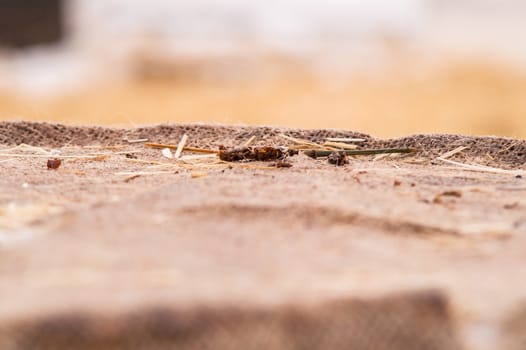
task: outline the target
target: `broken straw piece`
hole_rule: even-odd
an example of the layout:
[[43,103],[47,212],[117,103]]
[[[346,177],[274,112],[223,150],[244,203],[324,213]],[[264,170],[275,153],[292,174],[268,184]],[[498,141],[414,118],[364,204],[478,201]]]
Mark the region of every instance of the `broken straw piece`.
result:
[[208,174],[203,172],[193,172],[192,171],[191,176],[192,179],[205,177],[209,175]]
[[31,146],[23,143],[15,147],[7,149],[2,150],[2,152],[6,152],[8,153],[14,151],[20,151],[24,152],[25,151],[32,152],[43,155],[51,155],[51,152],[48,151],[40,147]]
[[184,148],[184,147],[186,144],[188,137],[186,134],[184,134],[181,139],[178,145],[174,156],[176,158],[174,159],[179,159]]
[[161,151],[162,155],[166,158],[173,159],[174,156],[173,155],[169,148],[163,148]]
[[332,147],[340,149],[357,149],[358,146],[354,144],[351,144],[340,142],[327,141],[323,143],[323,146]]
[[[20,154],[12,153],[14,154],[8,153],[9,154],[1,153],[0,152],[0,157],[24,158],[49,158],[50,156],[51,155],[37,154]],[[77,159],[96,159],[94,160],[100,159],[101,155],[94,156],[94,155],[89,156],[87,155],[67,155],[63,156],[59,156],[62,158]],[[104,156],[107,157],[111,155],[109,155]]]
[[467,164],[454,161],[437,157],[436,159],[446,163],[452,164],[467,170],[471,171],[484,172],[500,174],[517,175],[526,175],[526,171],[518,170],[509,170],[498,168],[491,167],[483,165],[477,164]]
[[256,136],[254,135],[250,137],[243,145],[245,147],[247,147],[251,145],[256,138]]
[[[195,152],[196,153],[216,154],[220,151],[191,147],[183,147],[183,151]],[[144,143],[145,146],[158,149],[167,148],[171,149],[172,150],[176,150],[177,146],[173,145],[156,143],[152,143],[146,142],[148,143]]]
[[209,159],[214,159],[217,157],[216,154],[201,154],[197,155],[185,155],[180,157],[179,159],[182,161],[198,160]]
[[130,172],[126,171],[124,172],[118,172],[114,173],[114,175],[121,176],[129,176],[142,175],[140,176],[155,175],[174,174],[174,171],[144,171]]
[[323,149],[325,150],[328,148],[317,143],[311,141],[300,139],[294,137],[288,136],[284,134],[279,134],[279,136],[287,140],[294,142],[295,144],[313,147],[315,147],[319,149]]
[[130,144],[139,143],[149,142],[148,141],[150,140],[147,138],[142,138],[140,139],[123,139],[126,141]]
[[325,141],[332,142],[346,142],[350,143],[355,142],[365,142],[366,140],[367,139],[359,138],[346,138],[334,137],[330,137],[325,139],[327,140]]
[[437,158],[445,159],[449,158],[454,155],[468,148],[469,147],[464,146],[460,146],[456,148],[443,154]]

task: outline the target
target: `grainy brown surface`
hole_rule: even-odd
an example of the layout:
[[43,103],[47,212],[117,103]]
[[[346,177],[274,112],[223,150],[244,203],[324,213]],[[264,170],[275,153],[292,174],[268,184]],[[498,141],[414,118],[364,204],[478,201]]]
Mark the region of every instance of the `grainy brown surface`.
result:
[[[469,172],[432,159],[461,145],[469,147],[450,159],[518,170],[526,170],[523,140],[442,135],[417,136],[394,140],[379,140],[359,133],[335,130],[301,130],[203,125],[170,125],[136,129],[85,128],[33,123],[0,123],[0,342],[4,349],[119,349],[132,347],[164,349],[176,344],[181,348],[364,349],[489,349],[519,341],[525,317],[513,310],[526,302],[524,257],[526,253],[526,179],[510,174]],[[273,168],[262,162],[227,164],[214,159],[178,161],[163,158],[160,151],[122,141],[124,137],[176,144],[183,133],[188,133],[190,146],[210,147],[239,145],[256,134],[256,145],[290,145],[279,133],[321,142],[324,137],[366,137],[363,147],[409,146],[422,148],[422,152],[409,156],[352,158],[349,165],[338,167],[301,155],[288,158],[292,168]],[[63,160],[60,168],[47,170],[48,154]],[[23,142],[43,149],[8,149]],[[67,158],[71,156],[94,156],[90,158]]]

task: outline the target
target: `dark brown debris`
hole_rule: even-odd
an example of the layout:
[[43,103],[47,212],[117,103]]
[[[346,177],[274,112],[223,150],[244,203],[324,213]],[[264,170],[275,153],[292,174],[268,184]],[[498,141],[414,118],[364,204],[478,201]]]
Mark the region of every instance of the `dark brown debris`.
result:
[[446,191],[441,194],[443,196],[448,196],[455,197],[459,198],[462,197],[462,192],[457,190],[449,190],[451,191]]
[[61,160],[56,158],[54,159],[48,159],[47,162],[47,166],[48,170],[53,169],[57,169],[59,168],[61,164]]
[[331,153],[328,157],[328,162],[333,165],[342,166],[350,163],[347,156],[345,152],[343,151],[336,151]]
[[445,191],[435,196],[433,203],[438,204],[442,202],[442,197],[454,197],[458,198],[462,197],[462,192],[457,190],[448,190],[450,191]]
[[289,156],[298,154],[298,151],[289,149],[284,147],[276,147],[268,146],[256,147],[236,146],[231,148],[227,148],[223,146],[219,146],[219,158],[224,161],[230,162],[243,161],[271,161],[282,160]]
[[293,166],[290,162],[288,162],[280,160],[275,163],[272,163],[271,166],[274,166],[278,168],[289,168]]
[[519,203],[518,202],[514,202],[514,203],[505,204],[503,207],[503,208],[508,210],[517,209],[519,207]]
[[129,177],[128,177],[123,181],[126,183],[128,183],[134,180],[135,179],[139,178],[142,175],[133,175]]

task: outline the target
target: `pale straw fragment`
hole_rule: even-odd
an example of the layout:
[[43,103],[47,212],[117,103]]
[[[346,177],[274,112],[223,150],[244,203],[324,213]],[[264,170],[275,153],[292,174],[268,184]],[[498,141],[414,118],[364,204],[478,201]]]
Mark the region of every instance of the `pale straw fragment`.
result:
[[445,159],[449,158],[458,153],[463,151],[464,150],[468,148],[469,147],[464,146],[460,146],[456,148],[441,155],[437,158]]
[[244,147],[248,147],[249,146],[253,143],[256,138],[256,136],[254,135],[248,139],[243,145]]
[[361,142],[365,142],[366,140],[367,139],[359,138],[344,138],[334,137],[330,137],[325,139],[327,140],[325,141],[334,142],[342,142],[346,143]]
[[454,161],[438,157],[436,159],[446,163],[454,165],[462,168],[466,170],[472,171],[492,173],[501,174],[515,175],[519,175],[523,176],[526,175],[526,171],[520,170],[509,170],[498,168],[477,164],[467,164]]
[[185,146],[188,139],[188,135],[184,134],[181,139],[178,145],[175,153],[174,156],[175,159],[179,159],[183,150],[184,146]]

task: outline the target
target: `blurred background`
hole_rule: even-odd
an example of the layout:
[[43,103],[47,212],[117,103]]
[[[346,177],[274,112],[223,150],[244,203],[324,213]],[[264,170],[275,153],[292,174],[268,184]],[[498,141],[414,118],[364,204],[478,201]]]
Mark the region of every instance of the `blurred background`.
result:
[[0,120],[33,120],[69,123],[131,126],[164,122],[204,122],[275,125],[310,128],[347,128],[385,137],[416,133],[444,133],[488,134],[526,138],[526,0],[277,0],[259,1],[233,0],[0,0]]

